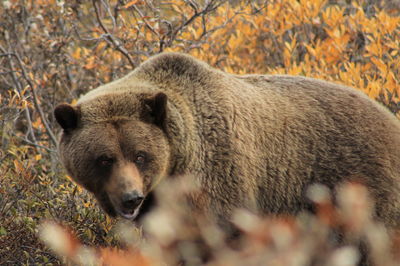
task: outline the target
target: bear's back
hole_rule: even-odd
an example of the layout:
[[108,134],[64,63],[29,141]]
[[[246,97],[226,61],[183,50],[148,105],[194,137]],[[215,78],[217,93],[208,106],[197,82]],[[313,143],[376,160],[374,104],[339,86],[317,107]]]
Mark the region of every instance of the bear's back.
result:
[[305,207],[304,191],[311,183],[319,182],[333,189],[339,182],[357,179],[364,183],[377,203],[378,214],[387,224],[396,225],[400,219],[400,123],[391,113],[360,92],[348,87],[309,78],[278,75],[232,75],[215,69],[189,56],[175,53],[165,53],[149,59],[124,78],[100,87],[80,99],[80,105],[104,94],[146,92],[164,92],[168,97],[170,104],[187,112],[186,117],[193,119],[193,126],[187,127],[196,138],[190,146],[197,147],[188,165],[180,166],[196,173],[204,186],[210,189],[211,204],[215,210],[228,216],[233,207],[245,207],[267,213],[296,213]]

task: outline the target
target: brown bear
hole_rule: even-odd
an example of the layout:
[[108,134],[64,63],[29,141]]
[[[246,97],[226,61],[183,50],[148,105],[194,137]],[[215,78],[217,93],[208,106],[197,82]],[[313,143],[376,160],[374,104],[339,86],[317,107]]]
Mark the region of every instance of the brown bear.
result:
[[295,214],[310,207],[304,193],[310,184],[321,183],[332,189],[339,183],[356,179],[365,184],[376,203],[376,216],[388,226],[397,227],[400,222],[400,123],[394,115],[359,91],[348,87],[305,77],[282,75],[235,75],[222,72],[190,56],[177,53],[164,53],[151,58],[125,77],[91,91],[81,98],[75,106],[61,104],[55,110],[55,118],[64,130],[59,145],[60,157],[71,177],[94,194],[105,211],[111,215],[117,215],[134,220],[142,210],[150,193],[162,179],[185,175],[192,176],[200,187],[200,192],[190,196],[192,203],[206,213],[217,218],[220,223],[228,221],[234,208],[245,208],[260,214]]

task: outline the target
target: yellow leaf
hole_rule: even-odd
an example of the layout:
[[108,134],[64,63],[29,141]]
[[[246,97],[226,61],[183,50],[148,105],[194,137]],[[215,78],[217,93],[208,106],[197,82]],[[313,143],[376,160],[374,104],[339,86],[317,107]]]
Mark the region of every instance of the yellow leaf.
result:
[[284,43],[286,47],[290,52],[292,49],[291,45],[287,42]]
[[13,163],[14,163],[14,166],[17,173],[19,173],[23,172],[23,167],[21,163],[16,159],[15,159]]
[[371,57],[371,60],[376,66],[380,71],[383,76],[386,76],[387,72],[387,66],[380,60],[374,57]]
[[39,118],[37,119],[36,120],[32,122],[32,126],[35,128],[40,128],[42,125],[42,123],[40,119]]
[[93,56],[90,56],[87,60],[87,62],[84,67],[85,68],[89,70],[94,68],[98,65],[94,62],[97,61],[94,59],[97,59]]
[[79,47],[73,52],[72,57],[77,60],[80,59],[81,55],[81,50],[83,50]]
[[100,42],[95,49],[95,52],[98,53],[100,52],[106,47],[107,43],[105,42]]
[[127,8],[128,8],[134,5],[140,5],[144,3],[140,0],[134,0],[129,2],[122,7]]

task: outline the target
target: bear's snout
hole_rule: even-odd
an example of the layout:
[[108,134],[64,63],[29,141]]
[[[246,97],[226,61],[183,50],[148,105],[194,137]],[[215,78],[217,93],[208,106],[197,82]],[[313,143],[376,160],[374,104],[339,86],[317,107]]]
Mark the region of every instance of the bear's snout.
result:
[[144,196],[140,193],[138,191],[134,190],[134,191],[126,193],[122,195],[121,202],[123,209],[129,213],[133,213],[137,207],[141,204],[144,198]]
[[144,199],[144,192],[142,179],[139,172],[137,168],[133,163],[125,161],[120,161],[114,168],[108,181],[105,187],[105,191],[116,213],[120,216],[126,219],[133,220],[138,214],[141,206]]

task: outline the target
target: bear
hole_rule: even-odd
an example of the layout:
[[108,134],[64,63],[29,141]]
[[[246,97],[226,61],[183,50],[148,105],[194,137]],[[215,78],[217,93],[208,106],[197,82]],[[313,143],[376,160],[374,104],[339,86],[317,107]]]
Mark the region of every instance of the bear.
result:
[[178,53],[162,53],[147,60],[130,73],[122,78],[90,91],[79,99],[76,105],[60,104],[54,110],[55,119],[63,129],[59,144],[60,158],[68,173],[76,182],[94,194],[103,209],[111,216],[118,216],[135,221],[153,205],[152,192],[161,181],[180,176],[190,176],[199,187],[199,191],[188,196],[193,208],[213,217],[222,225],[228,223],[235,209],[243,208],[261,215],[295,215],[312,207],[306,196],[307,186],[318,182],[333,190],[340,183],[358,180],[366,186],[376,205],[374,216],[390,228],[398,228],[400,221],[400,122],[392,113],[360,91],[346,86],[306,77],[285,75],[236,75],[223,72],[189,55]]

